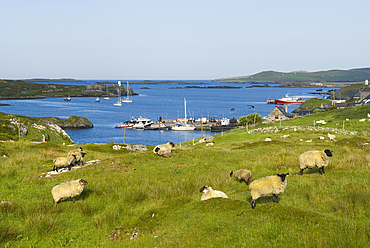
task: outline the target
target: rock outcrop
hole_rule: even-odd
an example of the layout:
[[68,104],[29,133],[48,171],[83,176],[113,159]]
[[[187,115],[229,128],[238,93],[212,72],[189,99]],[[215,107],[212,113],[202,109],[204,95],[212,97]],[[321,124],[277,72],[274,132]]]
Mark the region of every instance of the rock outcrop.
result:
[[93,128],[93,123],[89,120],[87,118],[75,116],[71,116],[70,118],[65,119],[61,119],[53,117],[50,117],[40,118],[40,123],[51,124],[55,124],[59,126],[64,129],[80,129]]

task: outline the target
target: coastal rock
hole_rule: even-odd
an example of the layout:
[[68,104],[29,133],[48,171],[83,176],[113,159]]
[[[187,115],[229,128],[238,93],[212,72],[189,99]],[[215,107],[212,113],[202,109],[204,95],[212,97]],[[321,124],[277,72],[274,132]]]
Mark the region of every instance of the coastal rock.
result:
[[72,129],[80,129],[93,128],[93,123],[89,120],[87,118],[75,116],[71,116],[70,118],[65,119],[61,119],[53,117],[50,117],[40,118],[40,122],[42,123],[49,124],[55,124],[65,129],[71,128]]

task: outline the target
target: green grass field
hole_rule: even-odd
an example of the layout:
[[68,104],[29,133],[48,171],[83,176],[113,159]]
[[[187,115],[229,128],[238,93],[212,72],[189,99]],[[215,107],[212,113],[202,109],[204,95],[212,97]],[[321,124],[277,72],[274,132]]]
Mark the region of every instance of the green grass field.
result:
[[[149,146],[147,151],[112,150],[113,144],[80,144],[87,153],[84,161],[100,160],[96,163],[51,177],[39,177],[44,173],[52,170],[54,157],[65,156],[73,147],[64,146],[59,143],[34,143],[21,139],[15,142],[0,142],[0,154],[8,157],[0,157],[0,201],[7,200],[14,203],[10,206],[0,206],[0,244],[5,247],[211,247],[370,247],[370,145],[370,121],[359,122],[370,110],[369,106],[317,114],[274,124],[289,126],[312,126],[315,120],[327,120],[326,126],[341,129],[351,130],[360,132],[355,136],[336,134],[336,142],[328,142],[327,133],[286,131],[270,134],[248,134],[245,129],[238,129],[215,136],[215,145],[208,147],[203,143],[194,145],[192,141],[176,145],[170,158],[159,157],[152,152],[153,146]],[[230,170],[249,169],[252,173],[252,180],[279,173],[289,173],[286,191],[279,195],[279,204],[272,203],[272,197],[259,198],[255,209],[251,209],[251,198],[248,186],[229,176]],[[299,175],[298,156],[307,150],[322,150],[326,148],[334,151],[324,175],[320,175],[317,169],[305,170],[303,176]],[[57,207],[53,207],[51,190],[56,184],[82,178],[88,182],[82,194],[76,197],[75,203],[70,199],[59,202]],[[205,184],[228,194],[228,199],[221,198],[199,201],[202,195],[199,191]],[[118,227],[121,231],[120,239],[112,240],[107,236]],[[135,227],[139,229],[137,238],[129,239]],[[325,140],[319,140],[317,136],[326,136]],[[271,142],[264,142],[266,137],[271,137]],[[291,134],[286,138],[281,138],[285,134]],[[310,143],[304,141],[312,139]]]

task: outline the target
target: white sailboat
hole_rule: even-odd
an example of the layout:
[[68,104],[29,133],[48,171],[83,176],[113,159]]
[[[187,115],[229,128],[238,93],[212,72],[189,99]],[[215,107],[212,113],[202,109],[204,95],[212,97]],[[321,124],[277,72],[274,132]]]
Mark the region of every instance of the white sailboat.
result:
[[118,101],[112,105],[116,106],[122,106],[122,103],[120,91],[118,88],[118,96],[119,94]]
[[176,126],[172,127],[172,130],[177,131],[191,131],[195,130],[195,126],[193,125],[187,124],[186,106],[186,99],[184,98],[185,114],[185,122],[184,124],[180,124]]
[[128,102],[126,103],[132,102],[132,99],[129,99],[129,84],[127,80],[127,87],[126,91],[127,93],[127,97],[120,102]]

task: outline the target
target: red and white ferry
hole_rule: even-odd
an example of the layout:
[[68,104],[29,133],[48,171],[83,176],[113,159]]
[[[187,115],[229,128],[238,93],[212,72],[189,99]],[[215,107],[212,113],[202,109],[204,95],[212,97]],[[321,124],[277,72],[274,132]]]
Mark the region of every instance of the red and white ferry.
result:
[[284,97],[280,99],[275,99],[276,104],[302,104],[303,101],[302,98],[292,97],[288,96],[288,94],[286,94],[285,97]]

